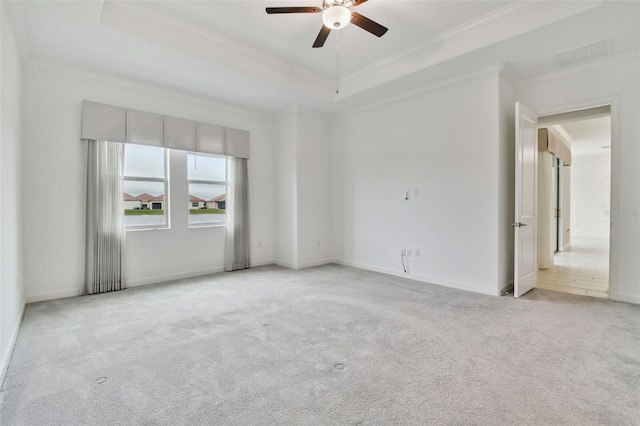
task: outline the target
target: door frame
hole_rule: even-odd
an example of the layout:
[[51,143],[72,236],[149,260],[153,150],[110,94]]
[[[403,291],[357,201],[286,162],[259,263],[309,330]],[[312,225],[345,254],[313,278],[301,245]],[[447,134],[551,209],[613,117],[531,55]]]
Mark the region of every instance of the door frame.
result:
[[[568,104],[542,109],[538,111],[539,118],[557,114],[576,110],[592,108],[608,104],[611,108],[611,156],[610,173],[611,177],[610,196],[610,212],[620,211],[619,204],[619,96],[610,96],[577,103]],[[614,300],[618,300],[618,265],[616,261],[618,257],[619,219],[616,214],[610,214],[609,255],[609,299]]]

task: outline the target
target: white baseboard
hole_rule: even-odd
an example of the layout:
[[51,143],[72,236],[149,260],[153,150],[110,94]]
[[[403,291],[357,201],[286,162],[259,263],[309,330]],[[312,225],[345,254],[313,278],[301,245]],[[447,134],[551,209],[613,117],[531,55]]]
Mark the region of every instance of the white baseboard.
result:
[[332,259],[321,259],[323,260],[319,260],[304,262],[305,263],[298,264],[298,269],[308,268],[313,267],[319,266],[327,264],[332,263]]
[[[201,276],[222,272],[224,271],[224,266],[221,267],[201,269],[173,274],[164,275],[141,279],[127,281],[125,288],[128,288],[171,281],[176,280]],[[79,296],[84,294],[84,289],[68,289],[59,291],[30,295],[26,297],[26,304],[30,303],[65,298]],[[251,267],[255,267],[273,264],[274,260],[264,260],[260,261],[251,262]]]
[[273,262],[277,265],[291,269],[297,270],[298,269],[299,269],[298,265],[296,264],[285,261],[280,260],[276,260]]
[[274,264],[274,260],[270,259],[268,260],[264,260],[252,261],[250,262],[250,266],[251,268],[263,266],[270,265]]
[[129,288],[160,283],[177,280],[219,273],[224,271],[224,266],[219,266],[221,267],[208,268],[177,273],[157,276],[133,280],[127,280],[126,284],[126,288]]
[[42,293],[26,296],[26,304],[44,301],[65,298],[79,296],[84,294],[84,289],[67,289],[65,290],[56,291],[54,292]]
[[375,266],[351,261],[332,259],[332,263],[340,264],[381,273],[405,278],[413,280],[467,291],[494,296],[499,296],[501,290],[497,288],[493,289],[470,283],[449,280],[421,274],[407,273],[389,268]]
[[19,332],[23,319],[26,307],[26,303],[23,303],[22,309],[17,323],[15,328],[12,334],[6,353],[0,355],[2,356],[0,366],[0,389],[2,388],[9,363],[13,353]]
[[280,266],[295,270],[313,267],[319,266],[331,263],[335,263],[333,259],[324,259],[320,260],[310,261],[307,262],[296,264],[290,262],[279,260],[272,262]]

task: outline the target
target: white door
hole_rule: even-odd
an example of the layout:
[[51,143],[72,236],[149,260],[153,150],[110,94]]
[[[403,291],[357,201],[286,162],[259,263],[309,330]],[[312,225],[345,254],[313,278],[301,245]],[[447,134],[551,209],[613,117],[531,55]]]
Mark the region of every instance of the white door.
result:
[[515,194],[516,203],[515,210],[515,229],[514,294],[516,298],[521,296],[536,286],[537,270],[537,236],[538,154],[537,115],[528,108],[516,101],[516,156],[515,167],[516,171]]

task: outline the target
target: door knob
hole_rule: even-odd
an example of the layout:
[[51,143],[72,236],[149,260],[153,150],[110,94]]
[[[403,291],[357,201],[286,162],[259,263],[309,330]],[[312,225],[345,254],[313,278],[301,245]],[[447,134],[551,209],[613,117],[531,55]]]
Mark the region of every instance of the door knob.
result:
[[527,224],[519,222],[515,222],[517,223],[512,223],[511,225],[517,228],[527,226]]

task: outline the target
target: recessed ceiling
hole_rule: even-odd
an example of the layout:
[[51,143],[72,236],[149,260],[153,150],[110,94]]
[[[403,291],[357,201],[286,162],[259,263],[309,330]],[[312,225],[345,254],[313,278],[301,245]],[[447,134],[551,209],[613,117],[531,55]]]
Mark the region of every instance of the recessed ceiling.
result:
[[313,49],[312,45],[322,25],[321,14],[296,14],[266,15],[265,6],[322,6],[322,0],[272,0],[268,1],[234,1],[188,2],[168,1],[143,3],[149,10],[189,22],[215,34],[220,35],[276,56],[290,63],[319,73],[331,78],[335,75],[335,58],[338,45],[341,56],[341,71],[348,74],[404,49],[419,45],[428,40],[436,38],[445,31],[487,14],[507,5],[514,1],[397,1],[371,0],[352,9],[390,29],[379,39],[351,24],[341,31],[332,31],[323,49]]
[[[528,1],[444,0],[408,1],[370,0],[357,7],[357,11],[389,28],[388,34],[378,38],[354,26],[332,32],[323,49],[310,48],[321,26],[321,14],[266,15],[265,6],[320,5],[321,0],[217,1],[4,1],[15,27],[24,57],[28,60],[55,64],[134,79],[235,105],[274,112],[295,105],[336,112],[345,110],[452,76],[506,63],[522,78],[530,78],[556,70],[554,54],[605,39],[610,42],[611,57],[640,50],[640,10],[638,2],[564,1]],[[336,69],[336,54],[339,45],[339,81]]]

